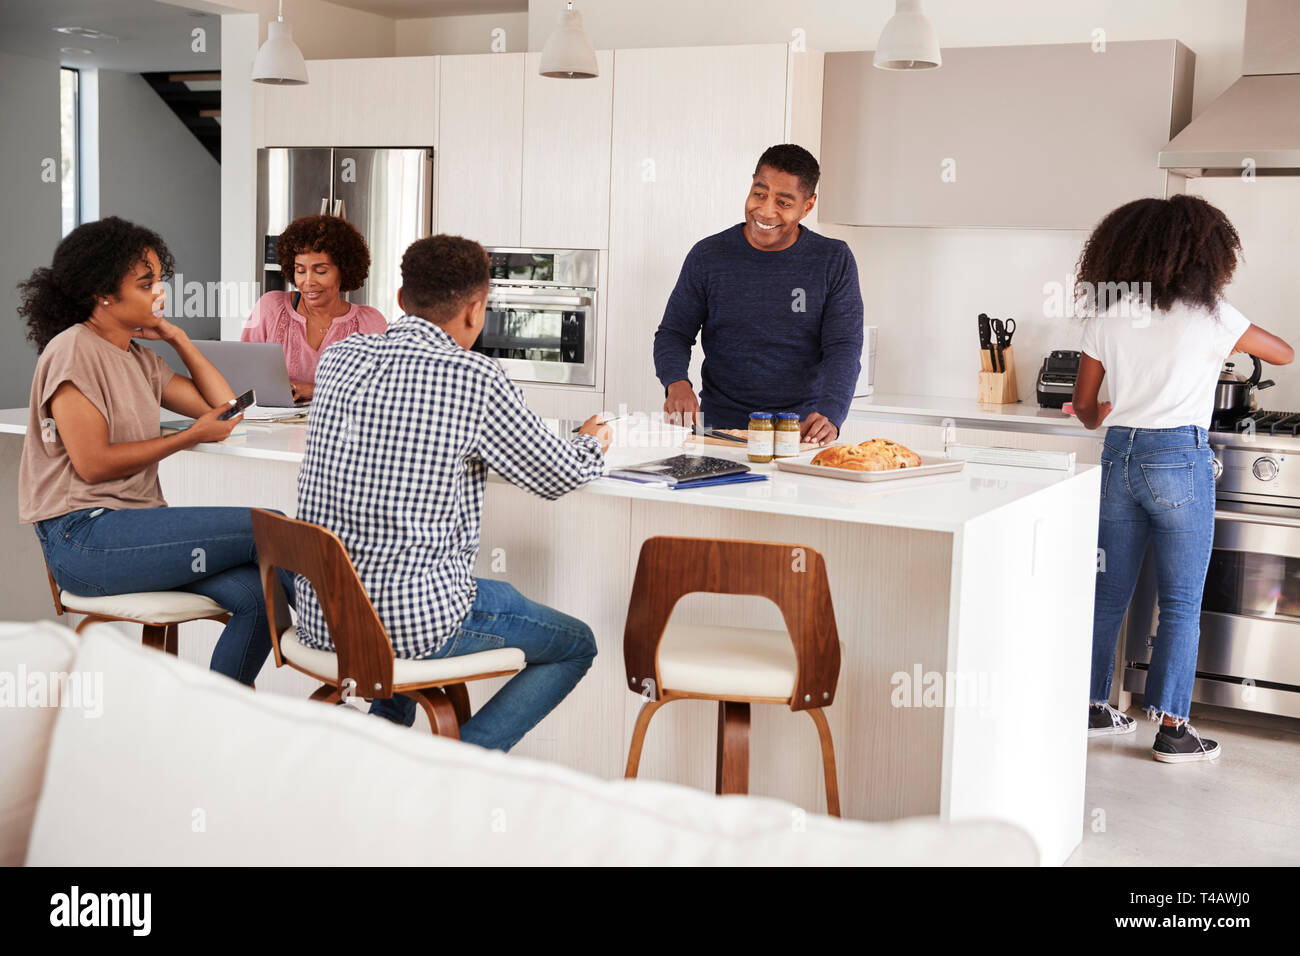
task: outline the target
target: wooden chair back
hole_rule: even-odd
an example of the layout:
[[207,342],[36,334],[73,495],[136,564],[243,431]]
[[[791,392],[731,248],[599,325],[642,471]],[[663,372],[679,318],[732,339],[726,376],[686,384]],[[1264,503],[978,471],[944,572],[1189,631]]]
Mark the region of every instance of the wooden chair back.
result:
[[[791,710],[802,710],[827,706],[833,702],[840,666],[840,647],[824,559],[817,550],[793,544],[659,536],[647,539],[641,547],[623,640],[625,663],[632,690],[651,692],[652,699],[659,699],[662,684],[657,667],[657,651],[675,604],[686,594],[700,592],[768,597],[780,608],[795,651],[797,673]],[[653,689],[636,683],[651,675],[655,678]]]
[[367,698],[392,696],[394,657],[391,642],[339,537],[321,526],[253,508],[251,518],[277,667],[283,663],[278,640],[290,624],[275,568],[304,576],[311,584],[322,611],[338,660],[337,685],[342,687],[349,678],[355,680],[354,694]]

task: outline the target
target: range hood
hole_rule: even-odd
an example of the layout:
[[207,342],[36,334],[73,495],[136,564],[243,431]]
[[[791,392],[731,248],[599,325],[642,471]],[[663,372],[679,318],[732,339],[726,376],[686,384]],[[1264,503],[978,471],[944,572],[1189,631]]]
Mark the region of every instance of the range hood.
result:
[[1300,4],[1292,0],[1248,0],[1243,61],[1243,76],[1200,113],[1158,153],[1158,166],[1188,176],[1239,176],[1248,168],[1256,175],[1300,175]]

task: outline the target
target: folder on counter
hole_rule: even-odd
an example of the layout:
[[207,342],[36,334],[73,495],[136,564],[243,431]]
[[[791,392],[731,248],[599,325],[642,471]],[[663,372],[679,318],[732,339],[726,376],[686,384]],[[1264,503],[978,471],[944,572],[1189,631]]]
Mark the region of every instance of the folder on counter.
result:
[[729,475],[697,480],[688,483],[669,486],[673,490],[689,490],[709,486],[764,481],[768,480],[768,475],[749,473],[743,474]]

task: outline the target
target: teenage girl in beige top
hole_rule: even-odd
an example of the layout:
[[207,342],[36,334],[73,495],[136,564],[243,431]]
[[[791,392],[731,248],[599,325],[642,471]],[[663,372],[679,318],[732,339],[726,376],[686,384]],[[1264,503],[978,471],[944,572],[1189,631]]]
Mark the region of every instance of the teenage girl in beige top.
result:
[[[232,614],[214,652],[211,667],[250,686],[271,649],[248,508],[167,508],[158,483],[157,462],[172,453],[226,438],[241,418],[219,419],[235,398],[221,374],[199,353],[182,329],[162,317],[166,280],[173,274],[173,258],[158,234],[113,216],[75,228],[57,247],[50,267],[36,269],[20,288],[28,336],[39,352],[31,393],[29,420],[20,468],[20,521],[34,525],[50,570],[61,590],[86,597],[146,591],[183,590],[208,596]],[[174,374],[157,354],[132,339],[166,340],[176,351],[191,374]],[[159,437],[160,407],[196,419],[184,432]]]

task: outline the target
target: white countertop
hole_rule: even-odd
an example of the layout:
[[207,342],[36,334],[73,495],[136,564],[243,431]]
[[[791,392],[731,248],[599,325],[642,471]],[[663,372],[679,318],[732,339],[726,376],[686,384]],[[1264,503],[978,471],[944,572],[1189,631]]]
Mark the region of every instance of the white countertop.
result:
[[[751,511],[777,511],[784,515],[953,533],[971,520],[1064,481],[1086,478],[1097,466],[1078,466],[1075,473],[968,463],[960,474],[902,478],[887,482],[866,483],[781,472],[772,464],[752,464],[754,471],[770,475],[768,481],[679,491],[607,478],[590,483],[577,492]],[[305,449],[306,425],[242,423],[227,442],[198,444],[191,452],[300,463]],[[677,453],[672,449],[640,448],[611,448],[607,460],[616,465],[647,461]],[[0,410],[0,433],[25,434],[28,413],[26,409]],[[744,447],[708,446],[690,446],[705,454],[747,462]],[[489,481],[505,482],[493,473]]]
[[1007,430],[1039,431],[1060,434],[1076,434],[1084,438],[1091,433],[1100,437],[1100,432],[1089,432],[1078,418],[1055,409],[1040,408],[1032,397],[1019,402],[1005,405],[981,403],[973,399],[897,393],[878,393],[853,400],[850,409],[850,418],[885,420],[923,419],[936,421],[945,418],[951,418],[958,424],[985,424],[989,427]]

